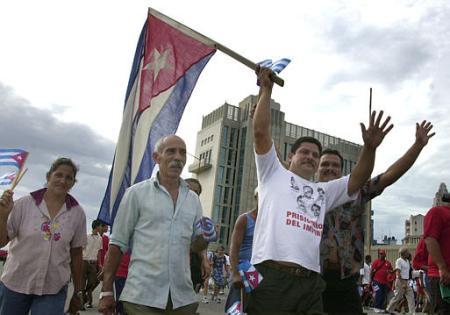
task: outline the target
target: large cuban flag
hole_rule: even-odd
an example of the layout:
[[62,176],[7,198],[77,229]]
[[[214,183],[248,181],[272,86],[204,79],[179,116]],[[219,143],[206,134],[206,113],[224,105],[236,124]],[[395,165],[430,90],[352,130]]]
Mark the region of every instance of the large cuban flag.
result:
[[101,221],[112,225],[123,194],[129,186],[147,179],[151,176],[154,165],[152,158],[152,151],[157,140],[164,136],[175,133],[186,105],[201,72],[215,52],[214,42],[154,10],[149,8],[148,17],[141,33],[135,54],[126,94],[122,123],[108,184],[98,217]]

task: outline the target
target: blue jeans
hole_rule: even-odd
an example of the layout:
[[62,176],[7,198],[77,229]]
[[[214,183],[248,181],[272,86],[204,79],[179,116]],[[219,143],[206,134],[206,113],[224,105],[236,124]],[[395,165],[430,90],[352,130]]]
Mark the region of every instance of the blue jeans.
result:
[[17,315],[28,315],[31,310],[31,315],[64,315],[64,309],[67,293],[67,284],[56,294],[37,295],[29,294],[24,294],[13,291],[9,289],[0,281],[0,315],[8,315],[12,314]]
[[388,286],[384,284],[382,284],[376,281],[372,281],[373,289],[375,296],[374,307],[380,309],[385,309],[386,307],[386,299],[388,291]]

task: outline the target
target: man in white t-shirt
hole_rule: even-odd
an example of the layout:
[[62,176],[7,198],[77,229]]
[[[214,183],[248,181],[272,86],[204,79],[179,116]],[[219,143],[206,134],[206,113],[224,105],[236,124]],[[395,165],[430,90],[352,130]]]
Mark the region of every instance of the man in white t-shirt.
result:
[[[83,284],[84,288],[83,292],[84,296],[84,302],[86,302],[86,307],[91,308],[93,307],[93,300],[92,293],[95,289],[99,282],[97,278],[97,275],[99,271],[98,266],[99,255],[99,251],[103,248],[102,237],[103,231],[102,222],[99,220],[94,220],[91,225],[92,229],[92,233],[87,235],[87,245],[83,249],[83,267],[82,271],[83,277]],[[82,310],[84,309],[82,306]]]
[[387,309],[388,312],[393,312],[398,303],[402,300],[403,296],[407,298],[409,313],[411,314],[415,314],[415,305],[414,294],[413,290],[409,284],[411,269],[411,265],[409,260],[410,254],[407,248],[402,247],[399,251],[400,256],[396,261],[395,265],[396,279],[394,285],[395,285],[394,296],[389,303]]
[[351,175],[327,182],[317,183],[310,181],[317,170],[322,146],[317,139],[310,137],[302,137],[295,142],[289,155],[289,169],[285,168],[278,158],[271,136],[271,116],[270,101],[273,84],[270,78],[272,72],[264,67],[257,70],[261,89],[253,120],[253,130],[259,190],[259,211],[254,234],[252,263],[263,276],[263,280],[252,293],[247,309],[248,314],[322,314],[321,294],[326,286],[320,276],[319,251],[325,212],[338,206],[355,199],[359,190],[369,178],[373,168],[375,151],[390,128],[386,128],[388,120],[380,126],[381,116],[372,115],[368,129],[361,123],[361,127],[364,143],[360,158]]
[[370,255],[366,255],[364,264],[360,271],[361,279],[361,283],[363,286],[369,284],[371,279],[370,280],[371,266],[370,268],[371,261],[371,257]]

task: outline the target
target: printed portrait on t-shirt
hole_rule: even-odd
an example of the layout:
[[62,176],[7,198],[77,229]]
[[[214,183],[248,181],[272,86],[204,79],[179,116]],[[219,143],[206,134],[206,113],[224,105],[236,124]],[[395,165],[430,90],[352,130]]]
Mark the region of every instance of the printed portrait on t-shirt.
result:
[[290,186],[292,190],[293,188],[293,190],[298,192],[299,190],[299,188],[295,181],[294,177],[292,176],[291,175]]
[[325,197],[324,194],[325,196],[325,192],[323,188],[319,187],[318,186],[317,190],[319,194],[318,200],[316,201],[321,202],[323,202]]
[[315,217],[319,217],[321,208],[319,205],[315,204],[313,204],[311,208],[312,212]]
[[312,194],[313,196],[313,188],[309,186],[305,185],[304,187],[303,185],[303,195],[299,195],[297,198],[297,201],[298,209],[305,213],[307,212],[307,208],[313,201]]

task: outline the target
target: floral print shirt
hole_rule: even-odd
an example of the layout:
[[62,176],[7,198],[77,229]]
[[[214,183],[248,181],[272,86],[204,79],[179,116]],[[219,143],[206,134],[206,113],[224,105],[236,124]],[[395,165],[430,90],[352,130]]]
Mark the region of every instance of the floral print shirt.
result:
[[361,189],[357,199],[327,212],[325,218],[321,246],[321,266],[322,272],[328,269],[336,269],[330,266],[338,266],[342,279],[347,278],[357,273],[363,267],[364,259],[364,223],[362,217],[365,209],[366,203],[382,193],[383,189],[378,188],[378,184],[382,174],[380,174],[367,182]]

